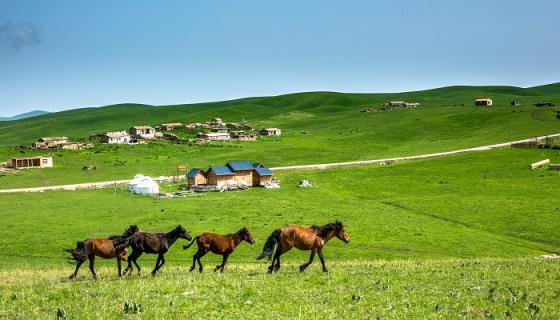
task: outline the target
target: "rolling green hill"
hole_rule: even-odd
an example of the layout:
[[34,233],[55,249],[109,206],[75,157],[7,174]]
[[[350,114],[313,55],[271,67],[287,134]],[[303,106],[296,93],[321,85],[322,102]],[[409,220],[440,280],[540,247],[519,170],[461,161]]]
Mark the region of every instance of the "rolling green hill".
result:
[[[560,94],[546,94],[559,85],[525,89],[512,87],[472,87],[460,86],[397,94],[347,94],[327,92],[300,93],[273,97],[251,98],[223,102],[155,107],[145,105],[127,104],[96,108],[79,109],[46,115],[30,119],[0,123],[0,153],[0,160],[13,156],[48,154],[54,155],[54,168],[23,171],[18,174],[0,175],[0,188],[27,187],[132,178],[138,172],[154,176],[173,174],[178,164],[187,164],[191,167],[205,167],[236,159],[259,160],[270,166],[322,163],[412,155],[471,147],[560,132],[560,121],[556,118],[554,108],[537,108],[532,106],[533,102],[545,100],[560,104]],[[65,135],[75,140],[108,130],[124,130],[133,125],[178,121],[186,123],[206,121],[219,116],[229,123],[245,120],[258,127],[280,127],[283,131],[282,137],[261,139],[255,142],[233,142],[202,145],[180,145],[165,141],[135,146],[96,145],[93,150],[71,151],[37,151],[6,146],[30,143],[40,136]],[[379,110],[379,106],[390,100],[418,101],[423,105],[418,109]],[[490,95],[495,101],[495,107],[472,107],[473,98]],[[91,165],[97,166],[96,172],[82,172],[81,167]],[[368,113],[359,113],[363,106],[370,106],[379,111]],[[511,100],[521,101],[522,106],[510,107]]]
[[475,97],[492,96],[498,108],[508,106],[512,99],[521,101],[523,105],[529,105],[537,101],[544,100],[560,103],[560,83],[530,88],[506,87],[493,86],[483,87],[455,86],[423,91],[389,94],[349,94],[329,92],[318,92],[291,94],[273,97],[250,98],[228,101],[209,103],[163,106],[153,106],[141,104],[123,104],[94,108],[85,108],[54,113],[28,119],[0,123],[0,145],[14,145],[29,143],[42,136],[64,135],[74,138],[85,137],[91,134],[112,130],[124,130],[135,124],[148,124],[155,125],[162,122],[181,121],[187,123],[207,120],[215,116],[220,117],[227,121],[239,121],[243,119],[266,123],[271,122],[271,118],[295,111],[311,113],[318,117],[334,114],[346,117],[347,122],[351,120],[360,107],[370,105],[376,106],[389,100],[408,100],[421,102],[424,107],[437,107],[457,105],[471,106]]

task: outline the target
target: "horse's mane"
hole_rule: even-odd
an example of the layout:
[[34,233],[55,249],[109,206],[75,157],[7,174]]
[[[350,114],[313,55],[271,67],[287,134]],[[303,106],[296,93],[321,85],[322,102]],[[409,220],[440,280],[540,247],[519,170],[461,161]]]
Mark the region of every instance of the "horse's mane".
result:
[[338,221],[337,222],[331,223],[321,226],[315,225],[311,225],[310,228],[314,230],[317,235],[321,237],[326,237],[329,232],[332,231],[336,231],[340,230],[341,227],[342,229],[342,223]]

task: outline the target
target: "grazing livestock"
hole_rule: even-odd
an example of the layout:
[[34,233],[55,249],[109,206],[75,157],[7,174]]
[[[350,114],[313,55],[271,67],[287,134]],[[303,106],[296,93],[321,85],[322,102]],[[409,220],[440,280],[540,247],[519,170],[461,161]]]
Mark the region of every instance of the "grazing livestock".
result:
[[137,267],[138,273],[140,276],[141,269],[137,263],[137,259],[144,253],[154,254],[158,254],[158,256],[155,267],[152,272],[152,276],[155,276],[157,272],[165,262],[164,255],[174,243],[177,239],[181,238],[190,241],[192,238],[186,229],[179,224],[177,227],[168,233],[153,233],[139,232],[133,235],[130,240],[130,244],[132,251],[128,259],[128,265],[124,272],[125,275],[128,271],[131,275],[133,270],[132,263]]
[[75,271],[68,277],[71,279],[75,278],[79,269],[84,262],[89,259],[89,267],[94,279],[97,279],[96,273],[94,267],[95,256],[98,256],[106,259],[117,258],[118,272],[119,278],[121,275],[121,261],[127,261],[126,256],[128,244],[131,237],[139,231],[138,227],[135,225],[131,225],[121,236],[117,235],[110,236],[109,238],[103,239],[99,238],[87,239],[83,241],[78,241],[75,249],[64,249],[72,255],[72,259],[76,261],[77,263]]
[[243,228],[232,234],[222,235],[206,232],[198,236],[189,244],[183,247],[183,249],[188,249],[196,241],[199,250],[194,254],[192,266],[189,270],[191,273],[195,268],[196,262],[198,262],[199,268],[199,272],[203,272],[203,268],[200,259],[209,252],[223,256],[222,264],[215,267],[214,272],[218,271],[223,272],[226,263],[229,256],[242,241],[245,241],[251,244],[255,242],[252,236],[246,227]]
[[325,263],[322,251],[323,247],[331,238],[336,237],[348,244],[350,239],[344,228],[343,223],[339,221],[322,226],[315,226],[307,227],[295,225],[289,225],[276,229],[268,238],[264,246],[263,251],[256,259],[259,260],[267,257],[271,258],[276,246],[276,249],[268,272],[270,273],[279,271],[280,265],[280,256],[294,247],[301,250],[311,250],[309,262],[302,264],[299,268],[302,273],[313,261],[315,254],[318,254],[323,268],[323,272],[328,272]]

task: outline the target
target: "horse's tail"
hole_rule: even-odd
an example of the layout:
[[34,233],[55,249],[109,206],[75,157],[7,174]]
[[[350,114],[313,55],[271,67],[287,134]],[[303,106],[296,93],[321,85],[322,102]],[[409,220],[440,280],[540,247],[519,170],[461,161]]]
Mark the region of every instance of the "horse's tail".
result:
[[279,240],[280,233],[280,229],[275,229],[272,233],[268,238],[264,245],[263,250],[263,252],[255,259],[260,260],[266,257],[269,257],[269,261],[270,260],[274,251],[275,247]]
[[195,242],[198,240],[199,236],[197,236],[187,245],[183,246],[184,251],[185,250],[191,247],[194,243]]
[[139,229],[136,225],[131,225],[127,230],[126,229],[122,235],[123,236],[118,237],[113,240],[113,247],[114,245],[116,251],[122,250],[122,249],[127,247],[129,245],[131,237],[140,230]]
[[85,261],[88,257],[88,253],[87,248],[85,245],[84,241],[81,241],[77,242],[75,250],[70,248],[64,250],[69,253],[70,253],[72,257],[68,259],[74,260],[79,262],[81,261]]

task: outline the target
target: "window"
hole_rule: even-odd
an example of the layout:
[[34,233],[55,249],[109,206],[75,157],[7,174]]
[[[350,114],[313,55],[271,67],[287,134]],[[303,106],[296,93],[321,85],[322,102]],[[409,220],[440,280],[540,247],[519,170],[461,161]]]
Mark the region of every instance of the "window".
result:
[[47,160],[49,159],[43,158],[42,161],[43,164],[46,165],[47,165],[49,161]]

